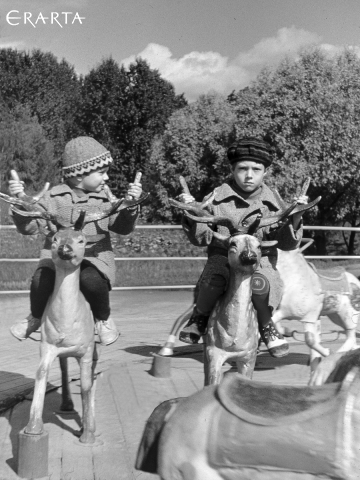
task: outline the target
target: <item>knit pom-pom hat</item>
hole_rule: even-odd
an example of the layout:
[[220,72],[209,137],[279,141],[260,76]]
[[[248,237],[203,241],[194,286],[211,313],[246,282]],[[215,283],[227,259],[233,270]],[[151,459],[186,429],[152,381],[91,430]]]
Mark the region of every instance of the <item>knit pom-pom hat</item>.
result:
[[228,159],[231,164],[233,164],[239,161],[245,161],[247,160],[262,163],[265,167],[269,167],[272,163],[272,159],[270,153],[270,146],[263,140],[252,137],[248,137],[240,139],[230,146],[227,152]]
[[96,170],[107,166],[111,164],[113,160],[108,150],[93,138],[84,136],[82,136],[71,140],[66,144],[63,156],[62,170],[64,178],[68,178],[90,173]]

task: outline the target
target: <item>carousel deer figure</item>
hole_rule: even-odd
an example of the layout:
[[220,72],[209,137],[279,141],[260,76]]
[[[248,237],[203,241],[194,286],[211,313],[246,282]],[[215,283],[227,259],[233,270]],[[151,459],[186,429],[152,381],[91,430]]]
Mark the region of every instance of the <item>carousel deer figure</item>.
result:
[[[321,328],[319,316],[326,315],[337,325],[341,326],[345,330],[346,340],[338,351],[343,352],[356,348],[356,330],[359,318],[360,306],[360,281],[350,273],[341,271],[333,272],[329,270],[324,271],[318,270],[307,262],[302,253],[309,243],[303,247],[289,251],[277,250],[277,268],[284,285],[284,289],[282,299],[272,319],[278,330],[286,336],[291,336],[298,332],[295,328],[285,328],[281,326],[281,320],[299,320],[303,323],[305,332],[305,341],[310,350],[310,373],[314,372],[321,358],[330,355],[330,350],[321,345]],[[197,216],[189,216],[192,220],[202,223],[217,224],[218,218],[212,217],[204,208],[211,200],[211,196],[205,203],[200,205],[183,204],[170,199],[172,205],[185,211],[193,213]],[[190,317],[194,306],[190,306],[185,312],[176,319],[166,343],[159,352],[160,355],[167,356],[172,355],[177,333]],[[283,220],[289,215],[300,211],[304,211],[314,207],[320,200],[320,196],[309,204],[301,206],[293,204],[288,207],[275,189],[274,192],[282,212],[288,211]],[[228,241],[215,232],[214,236],[227,247]],[[309,184],[309,178],[301,189],[301,194],[305,194]],[[187,188],[185,180],[181,179],[183,191]],[[223,224],[231,219],[221,219],[219,225]]]
[[96,212],[88,213],[81,211],[75,223],[68,222],[60,216],[44,210],[36,204],[47,189],[46,187],[37,197],[29,197],[24,195],[20,198],[13,198],[1,193],[0,198],[12,205],[12,209],[19,215],[51,221],[59,229],[52,239],[51,252],[56,274],[54,290],[49,299],[41,320],[40,364],[36,374],[35,386],[29,421],[24,432],[33,435],[41,435],[43,428],[42,416],[48,375],[50,367],[55,358],[59,356],[62,373],[62,400],[61,411],[72,411],[73,407],[68,384],[67,365],[67,357],[75,357],[80,365],[80,376],[83,416],[80,443],[93,444],[95,440],[95,389],[94,374],[97,358],[95,343],[93,315],[89,304],[80,290],[80,266],[85,254],[86,247],[102,238],[104,234],[94,235],[85,235],[82,230],[86,224],[103,219],[122,209],[140,204],[148,197],[146,193],[137,200],[116,198],[108,188],[104,188],[110,202],[110,207]]
[[[250,226],[239,226],[230,218],[225,217],[213,216],[204,210],[203,206],[199,207],[170,200],[171,204],[186,211],[185,215],[193,221],[198,222],[226,226],[231,234],[227,237],[214,231],[214,236],[228,251],[228,260],[230,268],[230,277],[227,289],[219,299],[210,316],[208,326],[208,331],[205,337],[205,353],[204,357],[205,385],[219,383],[221,379],[221,368],[226,360],[235,359],[238,372],[250,378],[252,377],[256,359],[258,340],[258,330],[256,313],[252,303],[251,278],[260,262],[261,256],[261,248],[266,248],[276,245],[278,241],[266,241],[260,242],[254,235],[258,229],[286,220],[291,214],[309,209],[315,205],[320,199],[316,199],[314,202],[301,206],[294,203],[281,211],[263,218],[259,216]],[[189,211],[194,212],[197,216],[188,213]]]

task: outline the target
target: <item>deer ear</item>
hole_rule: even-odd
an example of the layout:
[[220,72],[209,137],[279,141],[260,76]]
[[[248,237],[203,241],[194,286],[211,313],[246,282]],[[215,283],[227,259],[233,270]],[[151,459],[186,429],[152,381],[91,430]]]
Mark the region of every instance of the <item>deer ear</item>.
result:
[[[87,244],[91,244],[96,243],[100,241],[105,238],[105,234],[96,234],[94,235],[86,235],[86,238]],[[89,246],[91,245],[86,245]]]
[[272,241],[262,241],[260,246],[265,248],[274,246],[278,244],[278,241],[276,240]]
[[228,250],[230,237],[228,236],[223,235],[217,232],[213,232],[213,238],[216,239],[216,243],[217,245],[221,244],[222,247]]
[[82,210],[81,209],[80,214],[74,225],[74,230],[82,230],[82,229],[84,226],[84,222],[86,214],[86,211]]

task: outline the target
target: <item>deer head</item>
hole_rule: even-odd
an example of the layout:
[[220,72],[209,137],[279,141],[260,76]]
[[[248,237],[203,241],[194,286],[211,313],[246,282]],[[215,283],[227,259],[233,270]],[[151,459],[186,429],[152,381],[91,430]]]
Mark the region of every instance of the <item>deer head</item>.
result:
[[75,270],[80,265],[85,255],[85,250],[88,239],[82,230],[84,223],[86,212],[82,211],[78,219],[73,226],[64,227],[59,229],[57,233],[52,238],[51,250],[54,263],[56,265],[64,267],[64,261],[67,268],[72,269],[73,266]]

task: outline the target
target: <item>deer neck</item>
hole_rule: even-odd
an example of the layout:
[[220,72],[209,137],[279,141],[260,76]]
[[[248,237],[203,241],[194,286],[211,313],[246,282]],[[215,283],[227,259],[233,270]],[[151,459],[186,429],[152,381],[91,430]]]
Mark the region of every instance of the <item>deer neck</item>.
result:
[[252,296],[251,283],[252,273],[230,270],[230,275],[228,287],[222,301],[223,315],[218,320],[229,336],[237,337],[240,332],[246,333],[246,325],[249,320],[249,316],[254,316],[254,310],[252,302]]
[[65,312],[73,312],[81,306],[81,301],[82,295],[79,296],[80,274],[80,268],[61,268],[55,265],[56,271],[55,283],[51,301],[51,309],[56,317],[66,318]]

